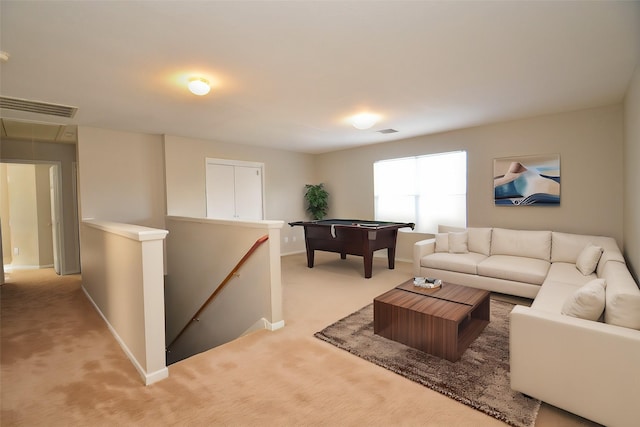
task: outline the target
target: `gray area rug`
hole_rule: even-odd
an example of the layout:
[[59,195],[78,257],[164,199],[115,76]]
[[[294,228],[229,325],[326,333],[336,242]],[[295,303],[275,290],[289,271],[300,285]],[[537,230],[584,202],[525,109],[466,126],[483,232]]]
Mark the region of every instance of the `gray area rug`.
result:
[[374,334],[373,329],[373,303],[367,306],[313,335],[318,338],[360,357],[403,376],[513,426],[520,427],[529,427],[534,425],[541,402],[510,389],[509,362],[509,314],[513,307],[511,303],[491,299],[491,321],[482,333],[468,348],[459,361],[454,363],[425,353]]

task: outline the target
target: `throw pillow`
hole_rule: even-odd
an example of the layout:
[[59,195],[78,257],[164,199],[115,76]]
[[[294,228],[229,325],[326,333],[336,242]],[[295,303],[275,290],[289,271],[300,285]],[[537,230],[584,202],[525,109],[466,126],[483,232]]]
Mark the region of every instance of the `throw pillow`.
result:
[[464,232],[455,232],[449,233],[449,242],[448,240],[449,248],[449,253],[468,253],[468,232],[466,231]]
[[449,252],[448,233],[437,233],[435,236],[436,241],[435,242],[435,252]]
[[599,261],[603,252],[603,248],[592,244],[588,244],[581,252],[578,257],[576,262],[576,266],[581,273],[586,276],[592,274],[596,269]]
[[562,314],[578,318],[595,321],[601,317],[605,307],[605,293],[606,283],[604,279],[595,279],[582,286],[571,295],[564,303],[561,312]]
[[467,229],[468,233],[468,246],[469,252],[473,252],[482,254],[490,257],[491,247],[491,242],[492,228],[481,228],[471,227]]

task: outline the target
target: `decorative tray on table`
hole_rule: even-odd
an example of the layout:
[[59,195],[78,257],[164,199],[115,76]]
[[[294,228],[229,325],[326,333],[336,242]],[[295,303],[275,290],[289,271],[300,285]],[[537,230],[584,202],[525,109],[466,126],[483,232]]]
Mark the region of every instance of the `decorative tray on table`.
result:
[[414,277],[413,284],[417,287],[431,289],[440,288],[442,285],[442,280],[438,279],[431,278],[425,277]]

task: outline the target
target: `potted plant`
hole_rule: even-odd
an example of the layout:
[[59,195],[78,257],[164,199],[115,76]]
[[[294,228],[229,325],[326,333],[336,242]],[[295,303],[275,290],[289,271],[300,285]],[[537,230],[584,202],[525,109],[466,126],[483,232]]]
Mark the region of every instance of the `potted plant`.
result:
[[324,188],[324,183],[313,185],[309,184],[305,185],[305,193],[304,197],[307,204],[306,212],[309,212],[314,220],[321,220],[326,216],[328,207],[328,199],[329,193]]

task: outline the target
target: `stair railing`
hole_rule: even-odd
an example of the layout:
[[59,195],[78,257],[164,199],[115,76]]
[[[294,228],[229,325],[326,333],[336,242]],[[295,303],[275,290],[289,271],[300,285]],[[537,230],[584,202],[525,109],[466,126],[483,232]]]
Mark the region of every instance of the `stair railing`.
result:
[[268,240],[268,235],[264,235],[258,239],[220,284],[182,329],[166,348],[166,351],[169,352],[171,348],[175,343],[194,321],[199,321],[199,316],[204,310],[228,284],[230,280],[247,260],[261,244]]

